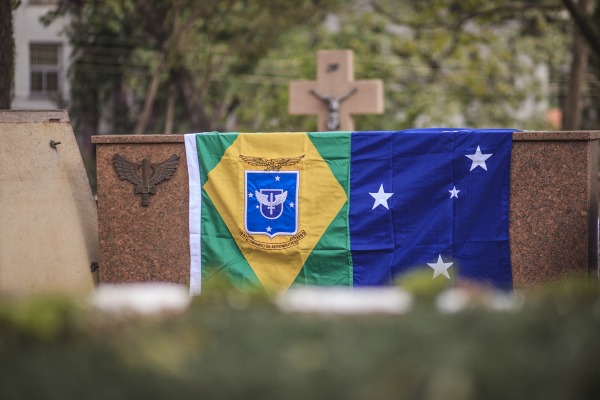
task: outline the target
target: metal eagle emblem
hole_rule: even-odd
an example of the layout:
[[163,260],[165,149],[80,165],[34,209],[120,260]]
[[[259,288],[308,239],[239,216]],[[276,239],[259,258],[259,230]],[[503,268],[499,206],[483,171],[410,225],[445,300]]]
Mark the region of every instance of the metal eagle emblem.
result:
[[257,157],[240,155],[240,158],[246,163],[250,165],[257,166],[265,167],[264,171],[280,171],[282,167],[295,165],[303,159],[306,156],[304,155],[296,157],[284,158],[269,159],[262,157]]
[[149,203],[149,194],[156,195],[156,185],[165,181],[171,179],[177,168],[179,160],[179,156],[174,154],[167,160],[162,163],[151,163],[149,159],[144,158],[141,163],[135,163],[128,160],[116,153],[113,157],[113,165],[120,179],[130,181],[134,186],[134,194],[141,194],[142,198],[142,206],[148,207]]

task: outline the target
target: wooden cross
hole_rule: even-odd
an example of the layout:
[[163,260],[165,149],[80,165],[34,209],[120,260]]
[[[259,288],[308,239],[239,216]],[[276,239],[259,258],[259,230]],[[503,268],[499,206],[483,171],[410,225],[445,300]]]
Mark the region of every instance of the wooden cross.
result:
[[354,124],[351,114],[382,114],[384,110],[383,82],[379,80],[354,80],[353,59],[353,52],[349,50],[323,50],[317,52],[317,81],[291,81],[289,87],[289,113],[293,115],[308,115],[317,114],[319,131],[335,130],[354,131]]

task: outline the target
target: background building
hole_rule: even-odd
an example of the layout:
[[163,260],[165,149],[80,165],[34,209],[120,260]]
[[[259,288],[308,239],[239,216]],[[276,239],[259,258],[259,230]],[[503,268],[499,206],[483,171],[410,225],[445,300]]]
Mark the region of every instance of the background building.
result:
[[47,109],[66,108],[69,98],[69,83],[66,75],[68,70],[71,48],[66,37],[62,32],[68,24],[68,17],[62,17],[46,27],[39,19],[56,5],[56,0],[23,0],[20,6],[14,12],[14,31],[16,52],[15,65],[15,78],[14,95],[12,109]]

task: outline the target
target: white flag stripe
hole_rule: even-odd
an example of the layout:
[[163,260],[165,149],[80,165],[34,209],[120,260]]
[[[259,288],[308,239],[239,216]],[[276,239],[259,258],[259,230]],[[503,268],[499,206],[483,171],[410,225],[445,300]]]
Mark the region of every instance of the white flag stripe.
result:
[[199,155],[197,149],[196,134],[184,134],[189,180],[189,204],[190,256],[190,295],[199,295],[201,291],[201,194],[201,184],[199,165]]

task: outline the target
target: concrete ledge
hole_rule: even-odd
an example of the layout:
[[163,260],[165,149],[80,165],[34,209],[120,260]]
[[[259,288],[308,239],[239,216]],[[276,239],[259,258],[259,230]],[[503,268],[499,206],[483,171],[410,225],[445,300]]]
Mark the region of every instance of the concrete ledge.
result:
[[0,110],[0,123],[34,123],[57,122],[69,123],[70,121],[68,114],[66,110]]
[[91,137],[92,144],[138,144],[142,143],[146,144],[169,143],[184,143],[184,135],[96,135]]
[[525,131],[521,132],[513,132],[513,141],[584,141],[600,139],[600,131]]

